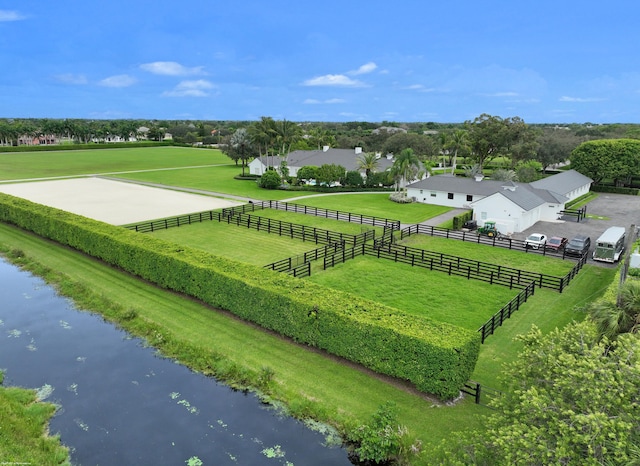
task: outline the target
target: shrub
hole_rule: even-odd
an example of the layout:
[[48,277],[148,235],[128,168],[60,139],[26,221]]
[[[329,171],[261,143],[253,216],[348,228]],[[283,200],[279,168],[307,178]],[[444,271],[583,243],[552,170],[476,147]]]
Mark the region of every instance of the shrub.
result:
[[453,220],[453,229],[455,230],[461,230],[464,224],[467,220],[471,220],[473,215],[473,211],[468,211],[454,217]]
[[640,189],[636,188],[618,187],[610,186],[599,184],[593,184],[590,190],[597,192],[612,193],[633,195],[637,196],[640,192]]
[[411,445],[407,448],[408,440],[407,429],[398,424],[396,408],[395,403],[389,402],[379,407],[372,417],[371,422],[358,428],[355,435],[359,443],[355,451],[361,462],[373,462],[377,464],[389,462],[396,464],[408,464],[410,457],[415,456],[420,450],[419,444]]
[[393,192],[389,197],[390,200],[394,202],[404,204],[413,202],[413,198],[406,197],[406,193],[402,192]]
[[274,170],[269,170],[264,173],[261,177],[259,181],[259,187],[267,189],[274,189],[278,188],[281,184],[281,178],[278,172]]

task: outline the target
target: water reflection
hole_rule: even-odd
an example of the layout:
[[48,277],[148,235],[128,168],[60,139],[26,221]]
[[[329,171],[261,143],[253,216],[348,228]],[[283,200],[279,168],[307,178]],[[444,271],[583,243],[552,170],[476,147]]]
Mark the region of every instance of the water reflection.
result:
[[300,422],[277,414],[273,409],[264,406],[253,395],[235,391],[169,360],[156,356],[155,351],[92,314],[75,310],[69,301],[60,297],[40,280],[0,260],[0,280],[3,300],[0,309],[0,366],[5,372],[5,384],[39,389],[42,397],[62,406],[50,425],[51,432],[60,434],[63,443],[72,449],[72,463],[84,465],[181,465],[188,464],[225,465],[350,465],[346,451],[330,443],[327,436],[311,430]]

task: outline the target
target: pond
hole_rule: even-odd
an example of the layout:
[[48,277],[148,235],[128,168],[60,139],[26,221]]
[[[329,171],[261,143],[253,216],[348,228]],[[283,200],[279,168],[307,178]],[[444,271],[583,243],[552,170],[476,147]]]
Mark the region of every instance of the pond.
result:
[[62,443],[70,448],[72,464],[79,465],[177,465],[192,464],[215,465],[351,465],[347,454],[335,432],[295,420],[262,403],[255,395],[234,390],[157,354],[155,350],[94,314],[76,310],[71,301],[58,295],[40,279],[0,260],[0,280],[3,298],[0,310],[0,369],[5,371],[4,386],[18,386],[38,389],[41,398],[59,405],[59,410],[50,423],[50,433],[60,434]]

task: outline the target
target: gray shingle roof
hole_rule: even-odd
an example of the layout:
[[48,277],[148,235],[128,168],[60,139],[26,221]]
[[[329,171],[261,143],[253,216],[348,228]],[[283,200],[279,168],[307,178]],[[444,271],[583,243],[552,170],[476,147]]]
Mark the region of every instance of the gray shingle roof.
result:
[[[410,184],[406,187],[437,191],[445,191],[462,193],[476,195],[488,196],[502,190],[505,185],[513,185],[513,183],[493,180],[487,180],[477,181],[474,179],[463,177],[458,177],[451,175],[435,175]],[[516,187],[519,184],[515,183]]]
[[[297,150],[289,153],[286,157],[288,167],[319,166],[326,164],[334,164],[343,166],[348,171],[358,170],[358,158],[363,154],[356,154],[355,149],[335,149],[331,148],[326,151],[320,150]],[[382,157],[378,161],[378,166],[377,171],[381,172],[392,166],[393,161]],[[269,156],[268,161],[271,166],[275,160],[276,166],[279,166],[281,161],[286,158]],[[267,163],[267,157],[261,157],[260,160],[266,167]]]
[[530,183],[534,188],[549,190],[564,195],[594,181],[592,179],[572,169],[572,170],[563,171],[555,175]]
[[533,184],[490,180],[477,181],[474,179],[449,175],[436,175],[411,184],[407,187],[427,190],[453,192],[486,197],[499,193],[527,211],[546,203],[563,203],[568,200],[565,196],[548,190],[533,186]]

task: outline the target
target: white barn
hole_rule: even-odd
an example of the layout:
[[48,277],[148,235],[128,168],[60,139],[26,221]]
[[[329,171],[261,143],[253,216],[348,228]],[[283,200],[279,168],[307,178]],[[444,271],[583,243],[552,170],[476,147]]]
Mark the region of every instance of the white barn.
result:
[[433,176],[407,186],[407,195],[420,202],[457,208],[473,209],[473,218],[482,226],[486,220],[495,220],[498,228],[504,234],[524,231],[539,221],[552,221],[557,219],[560,212],[564,209],[565,203],[585,194],[589,191],[592,180],[574,170],[569,170],[532,183],[523,183],[486,180],[479,177],[475,179],[445,175]]

